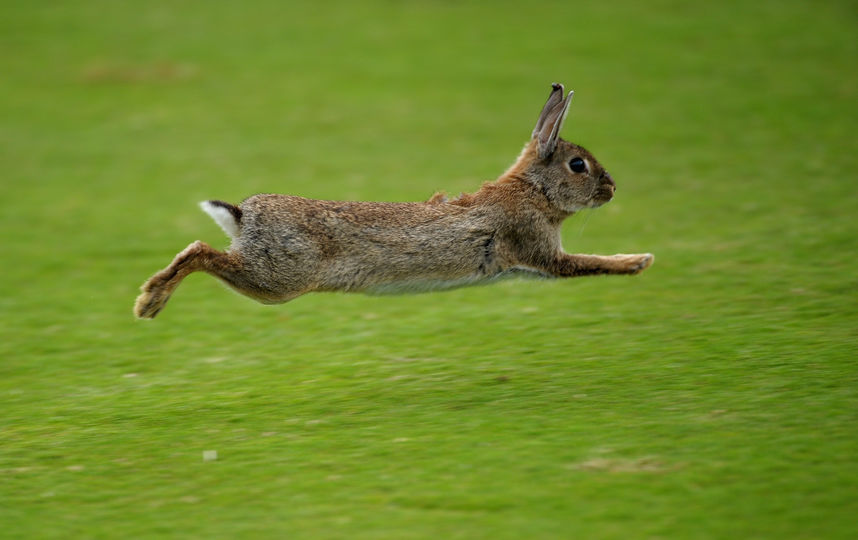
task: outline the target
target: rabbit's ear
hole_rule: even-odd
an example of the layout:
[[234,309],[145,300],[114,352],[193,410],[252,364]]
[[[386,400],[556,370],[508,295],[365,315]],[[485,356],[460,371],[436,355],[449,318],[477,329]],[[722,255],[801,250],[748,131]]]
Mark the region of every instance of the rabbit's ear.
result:
[[564,91],[563,85],[558,83],[552,83],[552,91],[540,114],[535,127],[532,133],[532,137],[536,137],[542,129],[546,122],[547,118],[556,106],[561,102]]
[[570,91],[567,97],[563,100],[564,89],[563,85],[554,83],[552,92],[542,111],[532,134],[532,138],[537,138],[539,157],[544,159],[552,155],[557,146],[557,140],[568,110],[574,92]]

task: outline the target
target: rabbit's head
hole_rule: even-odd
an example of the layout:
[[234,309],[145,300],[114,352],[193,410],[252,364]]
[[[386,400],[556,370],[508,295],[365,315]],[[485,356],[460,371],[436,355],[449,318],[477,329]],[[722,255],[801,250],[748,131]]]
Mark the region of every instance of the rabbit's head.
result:
[[566,116],[573,92],[564,97],[564,86],[556,82],[533,131],[531,140],[514,167],[514,171],[539,187],[548,199],[551,205],[561,212],[569,214],[581,209],[597,207],[611,200],[616,187],[614,181],[601,164],[585,149],[560,138],[559,134]]

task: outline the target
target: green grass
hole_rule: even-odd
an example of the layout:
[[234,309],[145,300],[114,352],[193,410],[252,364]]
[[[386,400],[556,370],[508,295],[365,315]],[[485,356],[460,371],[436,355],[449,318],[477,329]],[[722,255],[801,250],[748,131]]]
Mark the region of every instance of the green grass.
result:
[[[589,3],[310,2],[92,2],[2,2],[0,9],[0,535],[12,538],[630,538],[854,538],[858,532],[858,271],[858,138],[858,13],[853,2]],[[502,172],[520,150],[555,79],[577,91],[564,136],[591,149],[619,183],[613,203],[569,220],[563,234],[567,251],[607,253],[652,251],[657,262],[640,277],[504,283],[422,296],[308,295],[284,306],[264,307],[229,292],[209,276],[191,275],[154,323],[135,321],[130,311],[139,284],[193,239],[226,245],[220,229],[194,206],[205,197],[236,201],[259,191],[338,199],[420,201],[437,189],[468,192]],[[205,450],[217,450],[217,461],[202,461]]]

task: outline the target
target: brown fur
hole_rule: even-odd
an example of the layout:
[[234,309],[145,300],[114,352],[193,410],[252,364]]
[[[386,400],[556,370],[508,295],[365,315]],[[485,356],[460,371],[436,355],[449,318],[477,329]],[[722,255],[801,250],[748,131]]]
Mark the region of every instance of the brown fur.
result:
[[[241,231],[225,253],[198,241],[179,253],[170,265],[143,284],[133,312],[140,318],[155,318],[184,277],[199,270],[217,277],[239,292],[264,303],[282,303],[311,291],[345,291],[383,293],[448,288],[483,282],[524,271],[546,277],[571,277],[601,274],[635,274],[649,266],[654,258],[649,254],[600,256],[564,254],[559,238],[562,220],[581,208],[598,206],[612,199],[616,184],[589,151],[557,137],[571,96],[562,100],[563,86],[555,85],[531,139],[513,166],[498,179],[483,185],[477,192],[450,200],[441,192],[422,203],[339,202],[307,199],[295,196],[267,194],[252,196],[236,207],[220,201],[211,203],[228,210]],[[577,157],[586,161],[587,170],[577,174],[569,168],[570,160]]]

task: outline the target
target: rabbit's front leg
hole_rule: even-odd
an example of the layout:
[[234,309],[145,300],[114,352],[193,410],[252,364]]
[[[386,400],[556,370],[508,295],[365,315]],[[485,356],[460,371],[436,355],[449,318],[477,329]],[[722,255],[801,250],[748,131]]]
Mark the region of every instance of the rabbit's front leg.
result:
[[576,254],[568,254],[564,253],[552,261],[546,269],[550,274],[559,277],[574,277],[605,274],[637,274],[652,264],[655,257],[651,254],[618,254],[609,256]]

